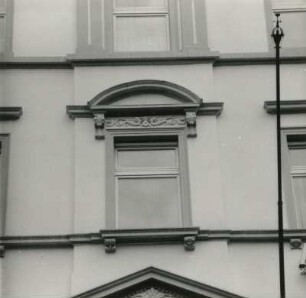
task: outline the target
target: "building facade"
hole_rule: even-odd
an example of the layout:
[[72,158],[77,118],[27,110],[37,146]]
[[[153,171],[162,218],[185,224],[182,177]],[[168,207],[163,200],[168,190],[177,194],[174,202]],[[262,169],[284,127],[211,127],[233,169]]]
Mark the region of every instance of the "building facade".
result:
[[0,294],[1,298],[49,297],[73,298],[124,297],[279,297],[276,130],[275,103],[275,60],[271,34],[275,12],[280,12],[285,35],[281,51],[281,70],[282,154],[286,293],[288,298],[305,297],[306,235],[306,108],[306,0],[298,0],[0,0],[0,229],[1,233]]

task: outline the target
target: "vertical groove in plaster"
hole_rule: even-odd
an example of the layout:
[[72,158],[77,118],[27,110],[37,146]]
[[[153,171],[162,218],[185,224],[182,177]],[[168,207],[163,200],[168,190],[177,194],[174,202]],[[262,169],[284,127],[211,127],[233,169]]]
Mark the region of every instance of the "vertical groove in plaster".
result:
[[91,40],[91,0],[87,0],[87,4],[88,16],[87,21],[88,19],[88,45],[91,45],[92,41]]
[[101,0],[101,28],[102,26],[101,31],[101,37],[102,49],[105,49],[105,15],[104,17],[105,12],[104,5],[105,5],[104,0]]
[[195,8],[195,4],[194,0],[192,0],[191,4],[192,12],[192,20],[193,36],[193,43],[196,44],[197,44],[197,36],[196,21]]
[[178,24],[177,22],[178,30],[178,41],[179,51],[182,51],[183,50],[182,43],[182,35],[181,18],[181,0],[179,0],[176,2],[177,8],[177,14]]

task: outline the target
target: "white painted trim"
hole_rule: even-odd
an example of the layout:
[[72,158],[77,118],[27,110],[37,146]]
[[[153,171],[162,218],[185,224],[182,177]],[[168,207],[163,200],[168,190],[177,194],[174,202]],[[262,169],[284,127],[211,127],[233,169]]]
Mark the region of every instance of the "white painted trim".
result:
[[272,5],[274,12],[280,12],[284,13],[289,12],[299,12],[306,11],[306,0],[273,0],[272,3]]

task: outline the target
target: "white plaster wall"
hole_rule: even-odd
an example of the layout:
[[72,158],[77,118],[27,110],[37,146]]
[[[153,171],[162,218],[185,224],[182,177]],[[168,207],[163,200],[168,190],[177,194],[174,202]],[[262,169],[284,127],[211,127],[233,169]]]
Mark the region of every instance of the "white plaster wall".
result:
[[[99,245],[85,246],[76,246],[74,250],[74,260],[72,280],[72,294],[83,292],[151,266],[177,274],[213,286],[219,287],[223,289],[229,289],[228,261],[227,252],[227,243],[224,241],[215,241],[204,243],[197,243],[195,251],[189,252],[185,251],[183,245],[160,245],[154,246],[150,245],[138,246],[118,246],[116,254],[105,254],[103,246]],[[219,264],[222,259],[222,266],[216,266]]]
[[100,92],[112,86],[130,81],[150,79],[163,80],[175,83],[189,89],[205,100],[210,100],[213,95],[214,88],[213,90],[212,64],[196,64],[194,65],[156,65],[134,66],[86,67],[81,67],[75,68],[75,104],[85,104]]
[[75,122],[75,201],[75,208],[74,229],[76,233],[81,232],[97,232],[101,229],[105,229],[105,176],[106,172],[105,165],[105,142],[101,140],[95,140],[95,131],[93,119],[76,119]]
[[11,235],[57,234],[71,233],[73,224],[73,207],[74,139],[73,122],[66,114],[66,105],[72,103],[73,97],[73,89],[72,72],[65,70],[6,70],[4,78],[4,105],[21,106],[24,112],[22,116],[18,121],[2,122],[1,133],[10,133],[9,169],[7,205],[6,234]]
[[32,250],[23,249],[7,251],[4,260],[3,289],[2,298],[31,298],[35,297],[46,298],[61,298],[70,297],[70,288],[72,264],[72,250],[68,249],[36,249]]
[[197,122],[197,126],[198,134],[196,138],[188,138],[188,155],[191,197],[192,215],[192,221],[194,226],[198,226],[204,229],[226,229],[226,214],[224,209],[224,205],[221,185],[220,168],[220,158],[218,148],[218,137],[217,122],[220,120],[214,116],[207,117],[198,117]]
[[[277,184],[276,175],[277,171],[276,152],[276,121],[275,116],[268,115],[263,108],[264,100],[275,100],[275,71],[273,66],[242,66],[240,67],[226,67],[214,69],[216,94],[219,99],[225,102],[225,109],[217,122],[218,126],[219,146],[221,161],[222,189],[227,211],[229,228],[238,229],[271,229],[277,227]],[[305,81],[306,77],[305,65],[282,65],[281,74],[282,88],[281,92],[283,100],[302,99],[306,98]],[[301,115],[282,116],[282,126],[296,126],[305,125],[305,117]]]
[[[241,244],[235,244],[229,245],[229,264],[230,268],[228,274],[232,276],[231,291],[244,297],[263,298],[279,297],[279,282],[278,259],[277,245],[272,243],[256,244],[255,243],[245,244],[239,243]],[[299,297],[301,296],[288,295],[288,297]]]
[[208,36],[208,42],[210,50],[220,51],[221,53],[264,52],[268,51],[268,38],[271,32],[267,32],[264,0],[206,0]]
[[13,50],[14,54],[17,56],[64,56],[67,54],[75,52],[76,42],[76,0],[15,0],[14,15]]

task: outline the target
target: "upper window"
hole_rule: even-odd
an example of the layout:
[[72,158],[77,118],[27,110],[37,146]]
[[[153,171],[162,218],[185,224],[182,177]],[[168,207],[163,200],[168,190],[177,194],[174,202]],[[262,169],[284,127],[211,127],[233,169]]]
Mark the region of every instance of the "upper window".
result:
[[272,3],[274,12],[278,12],[281,13],[281,18],[282,22],[281,27],[284,29],[285,37],[282,42],[282,47],[287,48],[297,48],[306,47],[306,36],[304,32],[306,27],[306,0],[273,0]]
[[8,136],[6,135],[0,135],[0,235],[3,235],[4,230],[5,214],[6,201],[7,183],[8,160]]
[[289,214],[289,222],[290,228],[306,228],[306,130],[286,130],[284,133],[284,156],[283,160],[284,164],[284,189],[288,207]]
[[12,19],[13,11],[13,0],[0,0],[0,54],[11,54],[12,50],[12,35],[13,17]]
[[205,16],[205,1],[201,0],[180,1],[174,0],[78,0],[78,41],[77,54],[82,55],[101,56],[116,55],[120,56],[123,53],[127,53],[131,56],[140,55],[140,53],[145,53],[142,55],[158,55],[157,52],[167,56],[176,55],[203,55],[208,53],[207,38]]
[[115,51],[166,51],[170,50],[169,29],[169,22],[168,1],[164,0],[149,0],[145,1],[141,0],[115,0],[113,13],[114,17],[114,45]]
[[183,150],[183,139],[179,140],[178,135],[138,135],[128,136],[124,133],[125,136],[114,136],[113,160],[108,153],[107,158],[114,161],[114,168],[113,177],[115,189],[112,198],[115,204],[113,214],[116,218],[116,228],[148,228],[179,227],[190,224],[190,218],[183,218],[182,208],[186,208],[186,203],[189,204],[188,192],[185,188],[187,187],[187,182],[180,172],[187,170],[186,162]]

